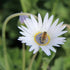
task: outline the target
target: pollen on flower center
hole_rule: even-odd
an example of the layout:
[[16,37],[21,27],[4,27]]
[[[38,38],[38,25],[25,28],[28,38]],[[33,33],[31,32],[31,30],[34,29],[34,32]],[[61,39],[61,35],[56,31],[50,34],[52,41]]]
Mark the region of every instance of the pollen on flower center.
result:
[[34,37],[34,41],[40,46],[44,46],[49,44],[50,40],[50,38],[48,34],[47,35],[46,39],[43,38],[44,42],[42,42],[41,38],[42,40],[42,34],[44,33],[40,32],[37,32],[39,33],[36,33]]

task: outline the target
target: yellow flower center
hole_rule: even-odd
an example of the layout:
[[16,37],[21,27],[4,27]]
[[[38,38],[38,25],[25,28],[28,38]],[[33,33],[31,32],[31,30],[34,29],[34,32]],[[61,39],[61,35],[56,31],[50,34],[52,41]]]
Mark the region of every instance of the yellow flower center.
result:
[[48,34],[44,35],[46,33],[42,32],[44,33],[40,32],[37,32],[39,33],[36,33],[34,37],[34,41],[40,46],[44,46],[49,44],[50,40],[50,36]]

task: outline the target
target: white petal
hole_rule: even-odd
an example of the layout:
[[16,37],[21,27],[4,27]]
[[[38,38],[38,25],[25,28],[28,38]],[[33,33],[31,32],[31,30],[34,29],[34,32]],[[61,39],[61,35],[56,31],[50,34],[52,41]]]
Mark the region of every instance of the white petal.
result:
[[38,48],[34,50],[33,54],[34,54],[39,51],[39,46]]
[[30,20],[32,19],[27,18],[26,20],[29,25],[29,29],[32,30],[34,29],[34,26],[32,21]]
[[30,52],[34,50],[34,47],[31,47],[29,50]]
[[32,45],[30,49],[29,50],[29,51],[33,51],[34,50],[33,54],[35,54],[37,51],[38,53],[39,47],[38,45]]
[[22,28],[18,26],[19,29],[23,31],[24,31],[23,28]]
[[46,13],[46,15],[45,15],[42,27],[43,32],[44,31],[46,31],[46,27],[48,26],[45,26],[49,24],[48,21],[48,15],[50,14]]
[[64,25],[59,29],[62,30],[66,28],[66,25]]
[[29,28],[28,30],[26,27],[25,27],[21,25],[21,27],[18,27],[19,29],[26,32],[30,34]]
[[37,23],[37,22],[34,16],[32,14],[31,17],[32,21],[34,21],[34,23],[38,24]]
[[59,36],[67,32],[68,31],[62,31],[62,32],[57,35]]
[[53,20],[53,16],[54,18],[53,14],[49,19],[48,22],[50,26]]
[[49,14],[47,12],[44,18],[43,25],[47,23],[48,22],[48,18]]
[[61,31],[67,26],[60,26],[64,23],[62,21],[59,25],[55,26],[51,26],[51,27],[47,32],[50,37],[53,38],[57,37],[67,32],[68,31]]
[[48,23],[47,21],[45,28],[46,26],[46,31],[47,29],[47,32],[50,27],[52,23],[54,15],[53,17],[53,15],[48,19]]
[[55,50],[54,47],[50,46],[45,46],[47,47],[54,52],[56,52],[56,48]]
[[64,22],[62,22],[57,25],[59,27],[61,27],[62,26]]
[[40,29],[42,26],[42,19],[40,14],[38,14],[38,20]]
[[53,39],[52,39],[49,44],[53,46],[56,46],[60,44],[64,44],[65,39],[64,41],[65,37],[58,37]]
[[28,36],[32,37],[33,35],[26,32],[21,32],[20,30],[20,34],[24,36],[27,36],[30,37]]
[[24,21],[24,22],[28,29],[30,27],[28,22],[25,20]]
[[20,41],[24,39],[24,37],[19,37],[18,40],[20,40]]
[[46,55],[50,56],[48,55],[51,55],[51,53],[49,49],[44,46],[40,46],[42,49],[46,54]]
[[56,47],[60,47],[60,45],[55,45]]
[[33,23],[37,28],[38,26],[38,24],[36,20],[33,15],[31,15],[31,19]]
[[55,27],[57,24],[59,20],[59,19],[60,18],[56,19],[50,28],[51,29],[55,28]]

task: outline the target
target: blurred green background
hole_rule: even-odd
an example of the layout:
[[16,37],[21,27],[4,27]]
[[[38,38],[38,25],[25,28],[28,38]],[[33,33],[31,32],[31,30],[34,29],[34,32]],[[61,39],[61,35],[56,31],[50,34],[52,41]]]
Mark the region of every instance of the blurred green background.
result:
[[[48,11],[49,15],[55,14],[54,15],[54,21],[56,18],[60,18],[60,21],[58,22],[63,21],[64,21],[64,24],[68,24],[69,27],[70,23],[70,0],[0,0],[0,70],[5,70],[4,55],[3,57],[4,52],[3,54],[2,37],[2,28],[4,20],[10,15],[14,13],[17,13],[22,11],[25,12],[31,13],[37,15],[39,12],[42,16],[43,18],[44,16]],[[16,39],[20,36],[19,31],[18,27],[17,29],[18,23],[18,17],[16,17],[9,21],[8,25],[7,23],[6,36],[7,49],[8,55],[8,59],[11,70],[22,70],[22,46],[21,42],[20,42]],[[63,46],[62,44],[60,48],[56,48],[57,52],[55,55],[55,56],[51,61],[48,66],[48,70],[70,70],[70,28],[67,27],[66,30],[68,31],[67,33],[62,36],[64,36],[68,39],[67,40]],[[46,65],[49,60],[49,58],[51,58],[51,56],[49,57],[47,57],[44,53],[40,54],[42,53],[38,53],[35,60],[34,61],[32,66],[32,70],[47,70]],[[28,52],[29,47],[26,47],[26,70],[27,70],[28,66],[30,63],[31,57],[33,56],[32,52]]]

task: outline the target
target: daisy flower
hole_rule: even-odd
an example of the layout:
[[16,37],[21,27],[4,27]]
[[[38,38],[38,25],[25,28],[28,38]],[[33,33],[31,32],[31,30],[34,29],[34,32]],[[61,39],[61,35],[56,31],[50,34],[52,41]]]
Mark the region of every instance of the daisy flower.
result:
[[48,13],[47,12],[44,18],[44,20],[42,23],[42,19],[40,14],[38,14],[38,19],[37,21],[33,15],[29,16],[32,18],[26,18],[26,20],[24,20],[26,27],[22,25],[17,27],[21,30],[20,33],[22,36],[21,36],[17,39],[23,43],[27,43],[25,44],[31,47],[30,48],[29,51],[33,51],[34,54],[39,51],[40,47],[44,53],[45,51],[45,54],[49,56],[50,54],[51,56],[51,54],[50,50],[54,52],[56,52],[56,49],[53,47],[60,47],[60,44],[64,44],[65,40],[65,37],[60,37],[60,35],[61,35],[67,32],[68,31],[63,31],[63,29],[67,26],[63,26],[63,22],[62,22],[58,24],[57,24],[59,20],[60,19],[56,19],[53,23],[53,15],[49,17]]

